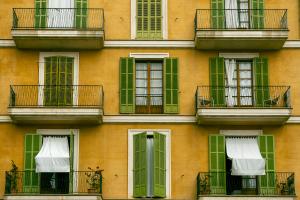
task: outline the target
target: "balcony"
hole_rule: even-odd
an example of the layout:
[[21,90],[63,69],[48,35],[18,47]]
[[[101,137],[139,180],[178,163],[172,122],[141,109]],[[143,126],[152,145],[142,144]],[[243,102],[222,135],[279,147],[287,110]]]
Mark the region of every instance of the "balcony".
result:
[[80,50],[97,50],[103,48],[104,40],[104,10],[99,8],[79,9],[70,9],[66,8],[48,9],[20,8],[13,8],[13,17],[12,36],[15,42],[17,48],[23,49],[58,50],[69,50],[73,49]]
[[55,85],[51,86],[47,85],[12,85],[10,88],[10,103],[8,108],[8,112],[14,123],[23,124],[97,124],[102,123],[103,109],[103,87],[99,85]]
[[197,194],[198,200],[222,200],[233,199],[258,200],[262,198],[262,196],[264,200],[272,200],[276,199],[281,200],[294,200],[296,196],[295,189],[295,174],[291,172],[268,172],[263,176],[231,176],[230,173],[222,172],[200,172],[197,177]]
[[[34,171],[16,171],[12,172],[5,172],[5,189],[4,200],[18,200],[16,199],[28,200],[36,199],[43,200],[55,200],[59,199],[78,200],[87,200],[85,199],[94,200],[102,200],[102,175],[94,171],[75,171],[67,173],[37,173]],[[89,174],[93,176],[88,177]],[[94,178],[92,181],[90,177]]]
[[287,10],[285,9],[265,9],[261,10],[249,9],[224,9],[220,10],[214,9],[196,9],[195,24],[195,44],[197,49],[206,50],[277,50],[282,48],[288,37]]
[[195,98],[196,106],[196,116],[199,124],[246,125],[280,125],[286,122],[289,118],[291,114],[290,95],[290,86],[271,86],[263,87],[259,86],[247,87],[228,87],[202,86],[198,86],[196,92]]

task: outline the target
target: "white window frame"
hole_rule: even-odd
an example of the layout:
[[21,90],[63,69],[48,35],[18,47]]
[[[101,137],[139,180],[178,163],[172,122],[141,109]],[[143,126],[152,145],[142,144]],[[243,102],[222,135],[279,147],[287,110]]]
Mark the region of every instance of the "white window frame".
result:
[[[37,134],[42,135],[51,135],[55,136],[64,135],[71,135],[72,132],[74,135],[74,147],[73,164],[72,162],[73,167],[73,171],[78,171],[79,167],[79,129],[37,129]],[[78,184],[78,182],[76,174],[73,174],[73,191],[76,192],[77,192]]]
[[263,134],[263,130],[220,130],[220,134],[224,135],[225,136],[258,136]]
[[[56,56],[65,56],[72,57],[74,58],[73,81],[73,85],[78,85],[79,79],[79,52],[40,52],[39,55],[39,78],[38,97],[38,104],[39,106],[43,106],[44,94],[42,85],[44,85],[44,81],[45,77],[44,78],[45,67],[44,63],[45,61],[45,57]],[[78,88],[74,88],[73,93],[73,105],[77,105],[78,103]]]
[[154,132],[158,132],[166,136],[166,199],[170,199],[171,197],[171,130],[169,129],[129,129],[128,132],[128,198],[131,199],[133,198],[133,136],[140,133],[145,132],[147,132],[147,135],[150,135],[154,133]]
[[[168,38],[168,32],[167,7],[167,1],[169,0],[162,0],[162,34],[163,40],[167,40]],[[137,32],[136,25],[136,10],[137,0],[131,0],[131,39],[134,40],[136,39],[136,30]]]

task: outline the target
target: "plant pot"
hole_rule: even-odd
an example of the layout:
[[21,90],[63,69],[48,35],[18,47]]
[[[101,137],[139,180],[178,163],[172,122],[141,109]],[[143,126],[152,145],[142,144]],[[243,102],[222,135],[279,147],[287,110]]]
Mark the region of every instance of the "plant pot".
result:
[[88,193],[97,193],[97,189],[95,188],[89,188],[88,191]]

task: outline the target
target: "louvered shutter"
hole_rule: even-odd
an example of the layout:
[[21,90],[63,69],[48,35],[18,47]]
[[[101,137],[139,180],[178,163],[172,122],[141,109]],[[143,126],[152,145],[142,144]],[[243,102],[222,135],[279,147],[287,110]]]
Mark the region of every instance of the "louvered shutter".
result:
[[87,28],[87,17],[88,13],[86,12],[88,12],[87,7],[87,0],[76,0],[76,28],[80,29],[84,29]]
[[135,63],[134,58],[128,58],[130,57],[126,58],[120,58],[120,113],[135,113]]
[[209,63],[210,81],[210,92],[211,98],[213,102],[213,106],[220,107],[226,106],[225,105],[225,81],[224,77],[225,71],[224,62],[224,58],[220,57],[214,57],[209,59]]
[[252,10],[251,15],[251,22],[252,20],[251,26],[252,24],[251,28],[256,29],[263,29],[264,27],[264,0],[251,0],[251,6]]
[[275,194],[276,186],[275,164],[275,151],[274,136],[270,135],[263,135],[259,136],[259,143],[260,151],[262,156],[266,161],[266,175],[262,176],[260,176],[259,183],[259,193],[264,195]]
[[214,194],[225,194],[226,192],[226,167],[225,163],[226,159],[225,154],[225,139],[224,135],[209,135],[209,163],[210,181],[210,185],[211,193]]
[[164,96],[163,94],[164,100],[164,113],[178,113],[179,111],[179,96],[178,91],[179,87],[178,82],[178,58],[165,58],[164,61],[164,71],[163,69],[164,77]]
[[42,139],[41,135],[33,134],[26,134],[24,140],[24,165],[23,186],[23,192],[26,193],[39,193],[40,189],[40,177],[38,173],[35,173],[36,166],[35,162],[35,158],[39,151],[41,146],[42,140]]
[[225,20],[224,4],[224,0],[211,0],[211,28],[216,29],[221,29],[225,28]]
[[147,155],[146,148],[147,132],[142,132],[144,133],[140,133],[133,136],[133,187],[133,195],[135,198],[140,197],[146,197],[147,193]]
[[255,79],[255,92],[254,90],[255,96],[255,106],[259,107],[263,107],[266,106],[264,102],[270,98],[269,84],[268,73],[268,59],[266,58],[254,58],[253,63],[253,71]]
[[156,132],[154,132],[154,150],[153,148],[154,162],[153,166],[154,168],[154,177],[153,181],[154,187],[153,185],[154,190],[153,192],[155,197],[159,197],[162,198],[166,196],[166,136],[160,133]]
[[35,28],[46,28],[46,24],[47,10],[47,0],[35,0],[35,20],[34,22]]

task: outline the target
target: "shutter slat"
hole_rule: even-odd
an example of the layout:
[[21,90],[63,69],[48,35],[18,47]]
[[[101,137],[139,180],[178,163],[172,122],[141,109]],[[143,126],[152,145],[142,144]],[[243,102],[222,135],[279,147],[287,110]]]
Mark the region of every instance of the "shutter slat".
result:
[[178,63],[178,58],[165,58],[164,61],[164,71],[163,69],[164,77],[164,96],[163,94],[164,100],[164,113],[179,113],[179,97],[178,92],[179,88],[178,79],[178,72],[179,68]]

